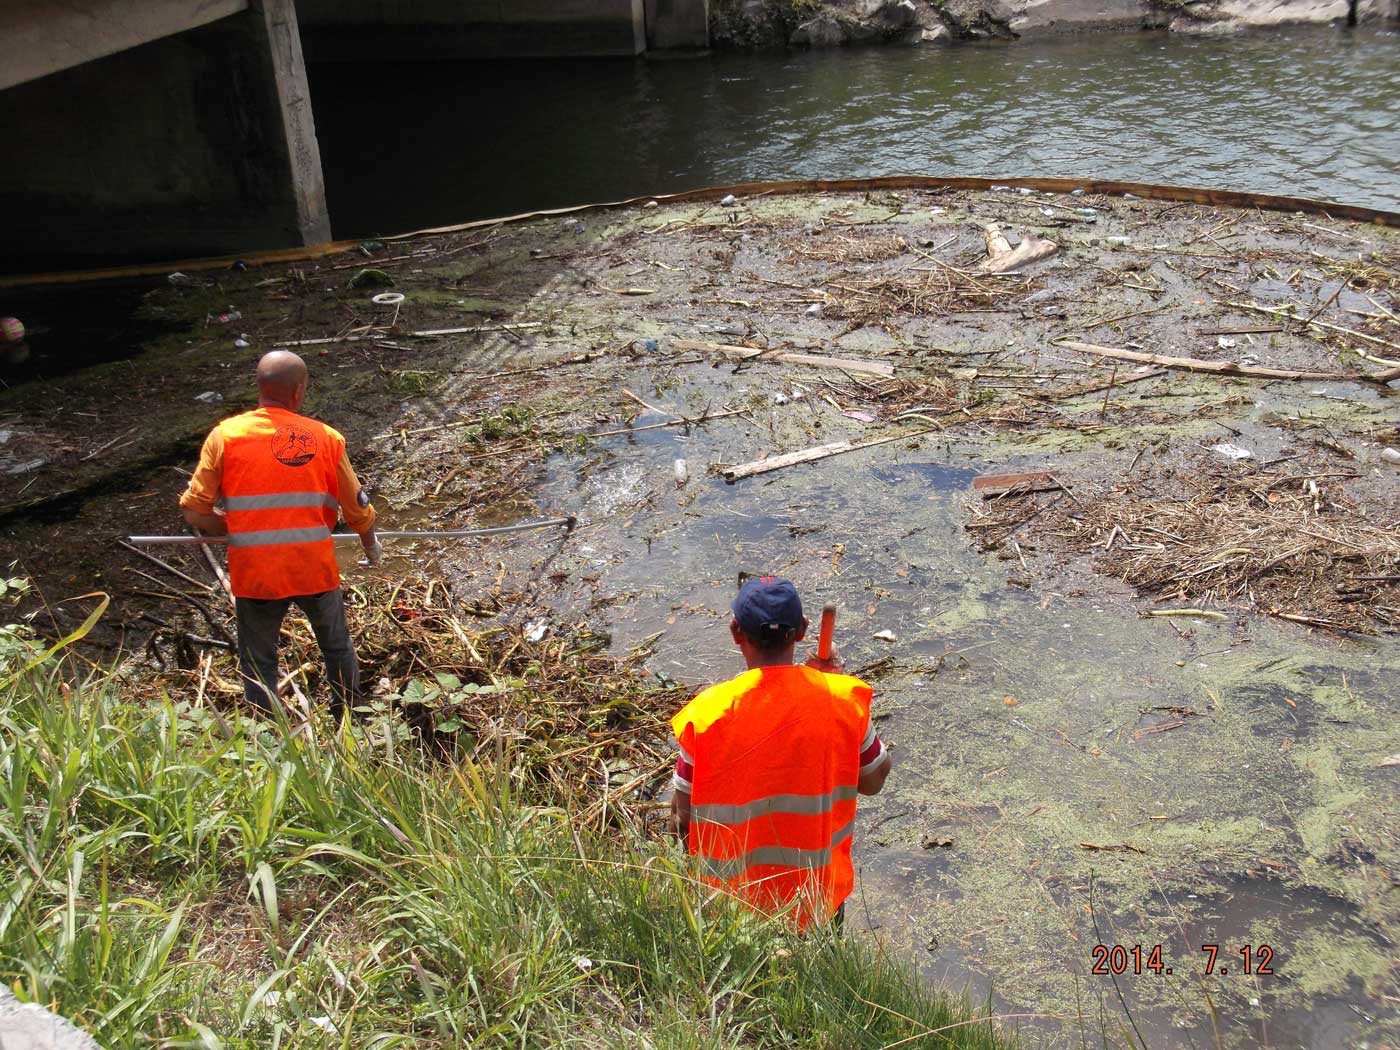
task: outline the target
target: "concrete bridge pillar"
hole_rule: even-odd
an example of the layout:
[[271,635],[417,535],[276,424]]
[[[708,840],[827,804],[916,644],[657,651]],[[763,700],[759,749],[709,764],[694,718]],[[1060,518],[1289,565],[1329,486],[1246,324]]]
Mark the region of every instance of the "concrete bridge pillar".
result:
[[655,50],[678,49],[699,49],[708,47],[709,0],[646,0],[647,29],[648,47]]
[[60,6],[44,0],[9,0],[0,6],[0,39],[23,44],[24,64],[7,65],[0,79],[0,137],[9,145],[0,177],[5,253],[0,265],[11,270],[145,258],[172,258],[318,243],[330,239],[330,224],[293,0],[69,0]]

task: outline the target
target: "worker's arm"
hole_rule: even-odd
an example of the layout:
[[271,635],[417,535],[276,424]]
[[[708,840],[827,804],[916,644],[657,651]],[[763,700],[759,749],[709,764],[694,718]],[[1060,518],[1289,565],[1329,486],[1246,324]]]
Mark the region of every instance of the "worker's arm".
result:
[[207,436],[201,450],[200,459],[185,491],[179,501],[186,522],[209,535],[226,535],[228,530],[225,517],[215,511],[215,503],[221,495],[223,444],[222,433],[216,427]]
[[863,741],[860,756],[860,768],[857,789],[861,795],[875,795],[881,790],[889,773],[892,763],[890,754],[876,732],[872,720]]
[[677,790],[672,795],[669,829],[672,835],[683,843],[687,843],[691,817],[691,798],[690,793]]
[[883,786],[892,766],[892,760],[890,754],[886,752],[875,767],[867,772],[861,772],[858,782],[858,792],[862,795],[870,796],[879,793]]
[[687,841],[691,817],[691,795],[693,790],[694,768],[693,760],[682,746],[676,762],[672,783],[673,791],[671,806],[670,832],[683,842]]
[[360,536],[367,562],[371,565],[377,565],[381,556],[381,550],[374,528],[376,512],[353,469],[346,452],[342,452],[337,468],[337,480],[341,513],[347,525]]

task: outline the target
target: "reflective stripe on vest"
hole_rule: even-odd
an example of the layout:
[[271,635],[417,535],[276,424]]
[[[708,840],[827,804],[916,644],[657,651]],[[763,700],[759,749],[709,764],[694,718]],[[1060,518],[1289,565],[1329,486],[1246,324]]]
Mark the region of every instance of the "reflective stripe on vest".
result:
[[340,580],[331,533],[339,507],[338,466],[344,451],[344,440],[336,431],[315,420],[281,408],[266,406],[223,420],[219,425],[224,445],[221,487],[228,530],[228,566],[232,592],[239,598],[267,600],[323,593],[339,587]]
[[328,527],[313,527],[254,531],[228,534],[228,546],[239,548],[277,546],[291,544],[317,542],[330,539],[332,534]]
[[782,910],[795,903],[799,926],[832,913],[853,889],[854,875],[850,855],[858,792],[860,746],[869,725],[870,687],[857,679],[790,665],[755,669],[703,692],[671,721],[676,737],[693,770],[688,846],[703,877],[723,885],[761,910]]
[[728,825],[737,825],[767,814],[819,815],[830,811],[836,802],[856,800],[858,793],[856,786],[842,785],[822,795],[802,795],[784,794],[768,796],[743,805],[725,805],[713,804],[692,806],[692,820]]
[[226,497],[224,508],[228,511],[243,511],[305,507],[318,507],[339,508],[338,500],[326,492],[288,492],[259,495]]
[[739,857],[730,858],[698,857],[702,872],[709,877],[729,881],[741,878],[753,867],[768,865],[810,870],[822,869],[831,864],[834,850],[853,835],[854,819],[834,830],[829,845],[821,849],[806,850],[793,847],[777,846],[762,846],[751,849]]

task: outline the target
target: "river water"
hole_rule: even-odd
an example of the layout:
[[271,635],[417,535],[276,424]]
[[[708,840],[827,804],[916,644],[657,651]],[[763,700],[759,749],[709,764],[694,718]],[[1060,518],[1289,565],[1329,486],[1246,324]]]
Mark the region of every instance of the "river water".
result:
[[[796,579],[810,603],[842,602],[841,641],[854,668],[898,654],[897,666],[878,678],[879,718],[900,763],[887,791],[862,805],[860,890],[851,918],[952,989],[1026,1021],[1023,1045],[1345,1049],[1386,1045],[1397,1025],[1391,922],[1376,924],[1379,869],[1368,851],[1330,857],[1330,829],[1388,827],[1394,791],[1374,768],[1343,784],[1336,771],[1394,750],[1395,649],[1340,645],[1259,616],[1181,626],[1140,616],[1143,601],[1110,580],[1084,578],[1059,591],[1007,587],[1008,567],[974,550],[964,535],[969,474],[1025,469],[1089,470],[1098,444],[1027,446],[1028,436],[974,435],[916,450],[886,446],[875,459],[731,486],[698,471],[684,490],[671,484],[674,461],[740,463],[754,454],[755,434],[737,423],[684,434],[663,427],[551,455],[536,497],[542,508],[568,508],[586,523],[549,567],[571,582],[579,616],[603,610],[618,648],[656,638],[652,670],[689,683],[718,680],[737,670],[724,616],[736,568],[782,572]],[[316,67],[311,81],[336,235],[367,236],[544,208],[751,180],[901,174],[1088,177],[1220,187],[1400,208],[1400,34],[1311,29],[1199,40],[1155,33],[1095,35],[1030,44],[713,56],[691,59]],[[747,377],[644,357],[628,382],[648,397],[697,410],[749,393]],[[1095,942],[1162,948],[1165,971],[1117,977],[1089,972]],[[679,332],[649,299],[621,322],[664,342]],[[1277,980],[1237,969],[1241,944],[1278,952]],[[695,261],[657,245],[655,283]],[[1224,944],[1232,973],[1204,974],[1203,944]],[[521,320],[551,307],[555,290],[522,295]],[[1188,712],[1192,726],[1158,734],[1162,712]],[[1345,893],[1315,889],[1334,868],[1346,871]]]
[[1319,198],[1382,208],[1400,208],[1400,34],[1392,29],[1307,29],[1194,39],[1160,32],[1096,34],[1031,43],[720,55],[688,59],[495,62],[314,67],[311,84],[336,235],[364,236],[544,208],[751,180],[903,174],[1088,177],[1214,187]]

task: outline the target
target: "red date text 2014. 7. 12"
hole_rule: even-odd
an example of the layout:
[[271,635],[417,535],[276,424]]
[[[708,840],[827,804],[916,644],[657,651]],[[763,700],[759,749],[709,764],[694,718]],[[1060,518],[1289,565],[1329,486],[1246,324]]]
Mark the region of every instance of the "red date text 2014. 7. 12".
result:
[[[1161,945],[1144,946],[1096,945],[1092,950],[1092,962],[1091,973],[1099,975],[1134,974],[1173,974],[1173,968],[1164,964]],[[1235,971],[1248,975],[1273,975],[1274,950],[1267,944],[1245,945],[1221,958],[1221,947],[1216,944],[1203,944],[1200,949],[1205,957],[1204,975],[1229,975],[1231,967],[1221,964],[1237,954],[1243,965],[1235,967]]]

